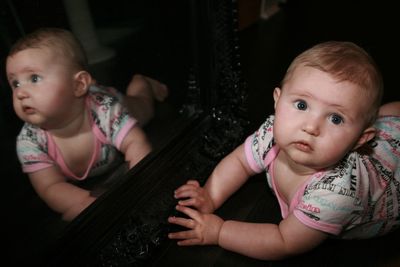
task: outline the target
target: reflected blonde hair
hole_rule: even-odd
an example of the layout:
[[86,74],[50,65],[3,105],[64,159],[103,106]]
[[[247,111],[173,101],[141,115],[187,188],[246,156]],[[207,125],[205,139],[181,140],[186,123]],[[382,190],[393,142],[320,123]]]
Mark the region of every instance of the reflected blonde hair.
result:
[[306,66],[311,67],[330,74],[333,78],[339,82],[347,81],[357,85],[366,95],[371,100],[371,108],[368,112],[366,119],[369,127],[376,119],[382,99],[384,88],[382,76],[375,62],[369,54],[363,49],[357,45],[351,42],[331,41],[322,43],[318,44],[303,52],[294,59],[287,70],[282,82],[282,86],[292,78],[294,72],[297,67]]
[[40,28],[24,36],[17,41],[11,48],[8,56],[11,56],[23,50],[33,48],[41,48],[46,47],[55,51],[58,55],[62,56],[71,63],[72,67],[77,70],[88,70],[88,65],[87,58],[84,50],[81,44],[77,38],[69,31],[64,29],[58,28]]

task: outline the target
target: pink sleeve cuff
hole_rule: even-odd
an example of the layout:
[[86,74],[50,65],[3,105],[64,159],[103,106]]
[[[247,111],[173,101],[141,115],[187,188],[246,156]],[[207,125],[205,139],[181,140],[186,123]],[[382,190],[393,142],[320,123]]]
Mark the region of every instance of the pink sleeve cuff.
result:
[[306,215],[301,211],[297,209],[293,212],[297,219],[304,224],[309,227],[324,232],[335,235],[339,235],[342,230],[342,226],[334,224],[331,224],[319,221],[312,220],[311,218]]
[[121,147],[122,142],[129,131],[136,125],[137,121],[133,119],[129,119],[127,123],[124,126],[119,132],[115,140],[115,145],[118,150],[120,150],[120,145]]
[[53,166],[53,164],[47,163],[36,163],[38,164],[27,165],[23,165],[22,167],[22,171],[25,173],[30,173],[38,171]]
[[254,159],[252,149],[252,141],[253,135],[250,135],[245,141],[245,153],[247,161],[249,165],[254,172],[258,173],[262,172],[262,170]]

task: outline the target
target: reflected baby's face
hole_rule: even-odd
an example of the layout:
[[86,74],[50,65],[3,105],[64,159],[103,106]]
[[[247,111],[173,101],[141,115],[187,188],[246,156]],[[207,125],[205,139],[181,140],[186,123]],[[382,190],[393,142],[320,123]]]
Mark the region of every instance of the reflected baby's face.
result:
[[347,81],[339,82],[332,78],[329,74],[310,67],[298,67],[295,71],[292,78],[285,84],[281,91],[278,87],[274,93],[276,109],[274,128],[274,138],[281,150],[295,163],[314,170],[324,169],[334,165],[343,158],[345,154],[356,146],[364,130],[366,113],[371,102],[358,86]]
[[46,47],[40,48],[31,48],[20,51],[13,55],[7,58],[6,72],[9,83],[13,91],[13,104],[16,114],[24,121],[43,128],[50,128],[59,127],[59,124],[68,119],[71,109],[73,109],[76,98],[73,91],[74,85],[74,75],[66,60],[50,48]]

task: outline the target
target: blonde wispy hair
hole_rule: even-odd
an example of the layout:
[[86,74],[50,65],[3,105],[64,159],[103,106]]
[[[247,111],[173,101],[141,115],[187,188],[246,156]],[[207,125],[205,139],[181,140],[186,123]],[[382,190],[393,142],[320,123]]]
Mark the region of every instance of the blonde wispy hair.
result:
[[53,50],[60,55],[64,57],[71,63],[71,66],[77,70],[88,70],[88,61],[84,49],[78,39],[69,31],[65,29],[57,28],[40,28],[20,38],[11,48],[9,52],[8,56],[12,56],[17,53],[24,50],[32,48],[41,48],[45,47]]

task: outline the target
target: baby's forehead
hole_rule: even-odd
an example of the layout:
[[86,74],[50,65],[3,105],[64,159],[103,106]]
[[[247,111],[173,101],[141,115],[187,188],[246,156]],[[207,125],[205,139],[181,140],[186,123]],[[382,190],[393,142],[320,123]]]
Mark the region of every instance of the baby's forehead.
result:
[[314,97],[317,99],[322,99],[326,102],[334,102],[346,104],[350,107],[357,104],[362,103],[368,106],[372,105],[373,100],[375,96],[373,90],[370,88],[366,88],[361,84],[344,79],[339,78],[327,72],[317,68],[307,67],[296,69],[293,73],[285,82],[282,87],[283,90],[292,95],[300,96],[303,95],[309,95]]
[[36,46],[31,46],[20,48],[22,49],[15,50],[7,56],[10,58],[15,58],[16,55],[27,54],[35,54],[50,55],[57,54],[60,52],[54,47],[50,47],[46,45],[34,45]]
[[8,56],[6,64],[7,72],[9,68],[16,70],[15,68],[19,69],[23,67],[24,69],[29,68],[33,70],[43,69],[44,66],[50,66],[48,67],[59,65],[64,66],[68,66],[72,64],[70,59],[61,53],[56,49],[46,46],[42,46],[38,47],[32,47],[26,48],[16,52],[13,54]]

